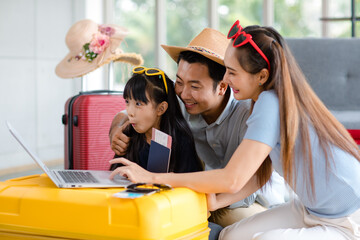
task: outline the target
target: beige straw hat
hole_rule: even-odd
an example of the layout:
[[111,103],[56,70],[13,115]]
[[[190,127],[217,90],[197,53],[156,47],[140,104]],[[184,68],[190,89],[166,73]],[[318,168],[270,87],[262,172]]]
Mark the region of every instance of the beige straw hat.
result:
[[58,76],[62,78],[71,78],[80,77],[112,61],[119,61],[128,63],[136,66],[143,64],[143,59],[140,54],[132,53],[125,53],[118,47],[128,33],[126,29],[113,24],[109,24],[99,25],[91,20],[86,19],[77,22],[70,28],[66,36],[65,42],[70,52],[65,57],[56,67],[55,71]]
[[230,40],[228,40],[226,36],[220,32],[214,29],[206,28],[195,37],[188,45],[187,47],[179,47],[175,46],[161,45],[164,50],[171,56],[173,60],[177,62],[180,53],[184,51],[191,51],[196,52],[222,65],[224,65],[223,61],[226,49]]

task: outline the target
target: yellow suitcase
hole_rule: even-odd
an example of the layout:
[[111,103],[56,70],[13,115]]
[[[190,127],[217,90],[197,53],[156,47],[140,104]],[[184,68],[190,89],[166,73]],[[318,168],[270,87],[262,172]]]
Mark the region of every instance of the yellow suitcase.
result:
[[209,231],[207,219],[206,199],[204,194],[200,194],[186,188],[177,188],[134,199],[123,199],[114,197],[113,194],[125,189],[122,188],[92,189],[61,189],[56,187],[46,174],[23,177],[0,182],[0,239],[97,239],[101,240],[120,239],[208,239]]

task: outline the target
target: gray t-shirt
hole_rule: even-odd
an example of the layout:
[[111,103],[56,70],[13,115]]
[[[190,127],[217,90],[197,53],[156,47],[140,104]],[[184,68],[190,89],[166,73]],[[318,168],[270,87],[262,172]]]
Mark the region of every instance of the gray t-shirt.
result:
[[[196,150],[198,155],[205,165],[205,170],[208,170],[224,168],[241,142],[246,131],[246,121],[249,116],[249,111],[251,103],[250,100],[240,101],[234,99],[232,93],[225,108],[221,114],[215,122],[209,125],[206,122],[200,114],[194,115],[188,114],[182,101],[179,98],[179,101],[183,114],[189,125],[194,136]],[[231,205],[230,208],[239,207],[248,207],[254,203],[256,198],[257,193],[255,193],[243,200]]]
[[205,170],[224,168],[241,142],[245,133],[247,128],[246,121],[249,117],[250,101],[239,101],[233,98],[232,93],[225,108],[221,114],[215,122],[209,125],[206,122],[200,114],[194,115],[187,114],[184,104],[180,100],[179,102],[185,118],[189,124],[194,137],[197,153],[200,158],[205,164]]

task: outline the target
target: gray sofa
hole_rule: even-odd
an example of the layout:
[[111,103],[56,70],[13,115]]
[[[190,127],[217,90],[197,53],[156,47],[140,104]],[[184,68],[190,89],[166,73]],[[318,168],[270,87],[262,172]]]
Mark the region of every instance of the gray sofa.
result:
[[286,40],[292,52],[308,80],[313,89],[328,108],[343,125],[348,129],[360,129],[360,38],[344,39],[316,38],[308,38],[296,39],[288,38]]

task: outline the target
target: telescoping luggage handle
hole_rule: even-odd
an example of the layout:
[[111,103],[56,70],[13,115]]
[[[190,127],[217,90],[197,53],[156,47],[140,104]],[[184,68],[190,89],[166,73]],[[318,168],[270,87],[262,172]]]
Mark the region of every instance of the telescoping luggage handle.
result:
[[[86,91],[85,86],[85,81],[84,77],[88,76],[86,75],[81,77],[81,89],[82,89],[77,96],[77,97],[81,95],[114,95],[119,94],[117,95],[121,95],[124,93],[121,91],[116,91],[112,90],[112,89],[114,85],[114,74],[113,61],[111,61],[108,65],[108,90],[98,90]],[[76,116],[70,116],[72,115],[71,111],[69,111],[69,115],[68,117],[73,118],[73,122],[74,126],[78,126],[78,117]],[[64,125],[65,125],[67,121],[67,116],[63,115],[62,121]],[[71,103],[70,101],[69,108],[69,110],[72,109],[72,105],[75,99],[75,96]]]
[[[108,65],[108,71],[107,76],[108,74],[108,80],[107,85],[108,83],[107,89],[110,91],[112,91],[114,86],[114,70],[113,61],[111,61]],[[81,92],[93,92],[91,91],[87,91],[87,88],[86,79],[88,75],[87,74],[81,77]]]
[[[124,91],[116,91],[112,90],[112,89],[114,85],[114,72],[113,61],[111,61],[108,65],[108,90],[98,90],[86,91],[86,87],[85,80],[86,75],[81,77],[81,90],[78,95],[72,98],[71,102],[69,104],[69,108],[68,115],[64,114],[62,116],[62,121],[63,125],[67,125],[71,118],[72,120],[73,118],[74,125],[77,126],[77,116],[72,117],[72,111],[69,111],[72,109],[72,105],[76,98],[82,95],[117,95],[115,94],[122,95]],[[69,129],[70,133],[71,129]]]

